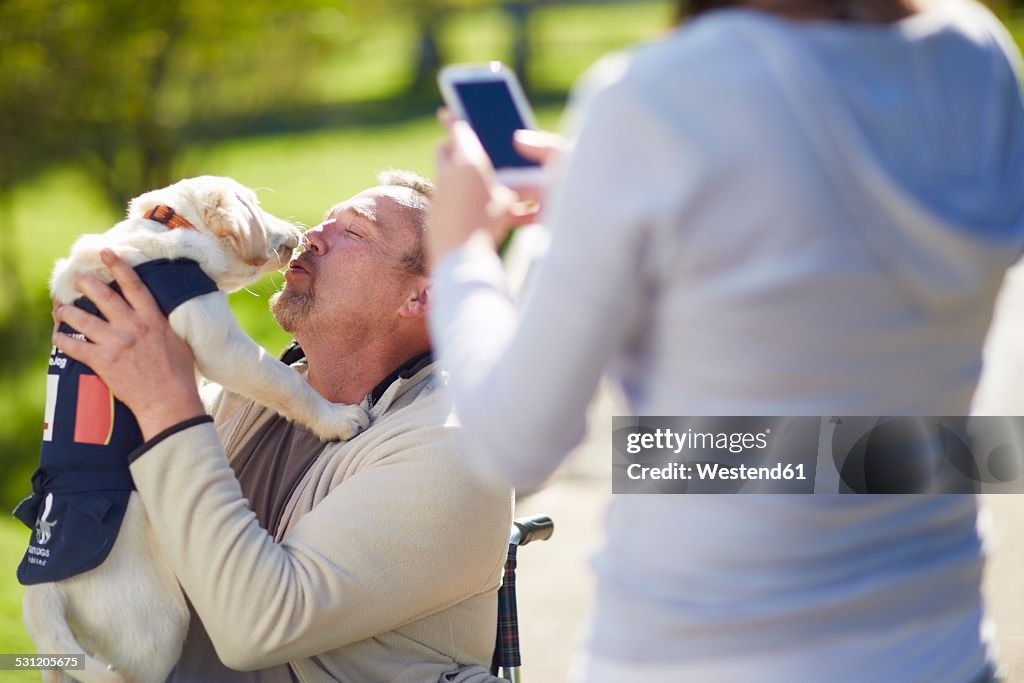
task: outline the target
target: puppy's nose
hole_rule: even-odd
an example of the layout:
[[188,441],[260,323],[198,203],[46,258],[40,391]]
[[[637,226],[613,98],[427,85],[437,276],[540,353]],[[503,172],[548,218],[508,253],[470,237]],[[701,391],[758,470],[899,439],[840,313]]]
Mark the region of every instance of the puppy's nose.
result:
[[302,233],[300,229],[294,225],[283,220],[280,225],[280,234],[282,238],[281,243],[281,247],[293,250],[301,244],[302,240]]
[[285,263],[289,261],[297,247],[302,243],[302,233],[298,228],[289,223],[281,221],[280,226],[281,229],[277,236],[278,245],[275,250],[280,262]]

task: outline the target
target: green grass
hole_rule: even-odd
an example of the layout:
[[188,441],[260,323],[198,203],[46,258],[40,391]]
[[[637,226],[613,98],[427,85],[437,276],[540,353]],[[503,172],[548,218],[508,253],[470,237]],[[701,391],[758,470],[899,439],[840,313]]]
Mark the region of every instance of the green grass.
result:
[[[23,626],[21,618],[21,605],[23,589],[13,578],[17,566],[24,552],[30,531],[12,518],[0,518],[0,572],[10,580],[0,581],[0,652],[9,654],[20,653],[33,653],[35,649]],[[26,671],[4,671],[0,677],[4,681],[39,681],[39,672]]]

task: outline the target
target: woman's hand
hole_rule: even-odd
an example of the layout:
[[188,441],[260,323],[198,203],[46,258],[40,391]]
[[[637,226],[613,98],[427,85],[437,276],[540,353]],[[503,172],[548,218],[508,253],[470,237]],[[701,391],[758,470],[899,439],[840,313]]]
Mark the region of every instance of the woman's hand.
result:
[[80,275],[75,282],[76,289],[93,302],[107,320],[102,319],[72,305],[57,305],[54,311],[54,321],[66,323],[88,339],[80,339],[55,330],[52,343],[67,355],[90,366],[118,398],[132,410],[138,420],[143,437],[148,440],[167,428],[205,412],[197,391],[192,351],[172,329],[147,288],[132,269],[108,248],[101,253],[102,260],[113,274],[124,295],[120,296],[106,284],[91,275]]
[[[522,129],[515,132],[513,142],[516,149],[523,157],[541,163],[544,167],[544,177],[548,179],[552,177],[552,168],[557,164],[567,148],[567,141],[561,135],[541,130]],[[547,187],[540,185],[516,186],[516,191],[519,196],[520,201],[531,201],[543,204]]]
[[[497,182],[492,165],[475,134],[466,122],[458,120],[448,109],[440,109],[438,117],[447,134],[447,139],[438,150],[435,196],[432,202],[426,239],[429,262],[433,268],[446,254],[471,238],[484,240],[491,246],[498,245],[513,226],[532,222],[540,212],[544,188],[537,186],[518,187],[513,190]],[[547,133],[526,130],[516,132],[514,144],[523,156],[544,163],[550,162],[563,147],[560,137]]]

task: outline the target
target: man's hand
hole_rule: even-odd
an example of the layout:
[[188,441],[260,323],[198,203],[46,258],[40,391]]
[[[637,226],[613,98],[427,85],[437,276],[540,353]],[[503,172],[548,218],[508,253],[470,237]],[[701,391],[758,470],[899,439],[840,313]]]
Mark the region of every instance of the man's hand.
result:
[[181,421],[204,414],[195,381],[194,360],[191,350],[174,332],[149,291],[134,271],[112,251],[107,249],[100,255],[124,293],[123,297],[93,275],[80,275],[75,282],[76,289],[93,302],[107,320],[95,316],[72,305],[58,305],[53,313],[56,322],[65,322],[88,339],[83,340],[55,331],[52,343],[67,355],[90,366],[114,393],[136,416],[144,439],[149,439]]
[[[507,188],[496,181],[493,168],[476,135],[466,122],[458,120],[448,109],[440,109],[438,117],[447,134],[447,139],[438,150],[435,196],[432,201],[426,238],[429,263],[433,267],[450,251],[460,246],[472,237],[494,245],[498,245],[513,226],[534,222],[540,211],[543,189],[538,186]],[[546,163],[551,161],[562,147],[561,137],[536,131],[517,131],[515,141],[518,152],[529,158]]]

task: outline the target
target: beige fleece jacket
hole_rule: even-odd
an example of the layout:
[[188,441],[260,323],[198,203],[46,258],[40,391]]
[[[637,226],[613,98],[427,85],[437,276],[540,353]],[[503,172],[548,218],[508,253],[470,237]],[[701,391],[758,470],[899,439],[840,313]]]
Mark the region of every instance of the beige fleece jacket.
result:
[[291,496],[280,527],[271,536],[259,526],[224,455],[243,443],[270,415],[268,409],[224,391],[209,402],[217,424],[199,423],[158,439],[130,468],[142,501],[175,572],[223,663],[232,669],[253,670],[289,663],[300,681],[433,681],[467,663],[489,664],[494,642],[496,600],[511,522],[511,492],[486,488],[468,472],[457,452],[458,431],[435,363],[408,379],[397,379],[371,409],[372,426],[353,440],[330,445],[313,464]]

